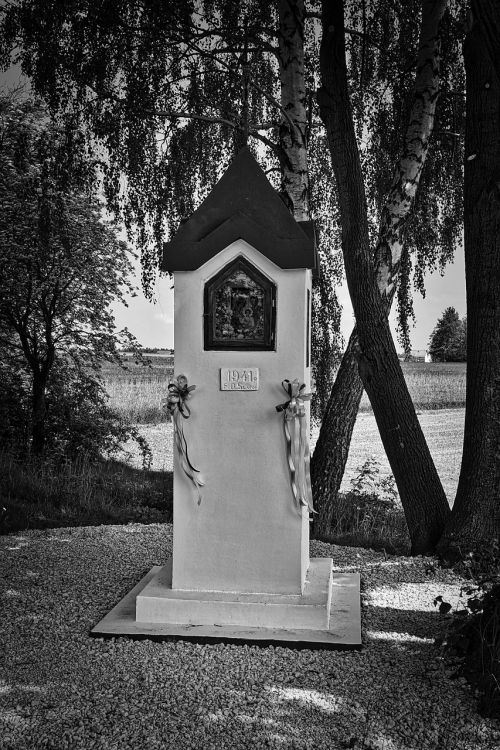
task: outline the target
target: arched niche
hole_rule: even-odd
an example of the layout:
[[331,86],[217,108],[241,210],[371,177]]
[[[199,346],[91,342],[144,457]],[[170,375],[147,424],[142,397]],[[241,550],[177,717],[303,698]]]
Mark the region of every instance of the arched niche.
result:
[[238,256],[206,282],[204,290],[204,350],[275,350],[276,296],[276,285],[243,256]]

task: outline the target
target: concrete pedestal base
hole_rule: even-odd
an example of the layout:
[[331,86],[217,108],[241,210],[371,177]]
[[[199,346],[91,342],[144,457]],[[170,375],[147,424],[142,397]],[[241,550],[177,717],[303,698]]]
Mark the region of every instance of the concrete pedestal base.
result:
[[136,604],[136,622],[181,624],[189,625],[242,626],[271,628],[328,629],[329,625],[332,584],[332,560],[324,558],[311,559],[302,595],[236,593],[215,591],[180,590],[172,589],[172,568],[171,561],[154,576],[137,597]]
[[112,637],[123,636],[158,639],[185,638],[206,642],[214,641],[253,642],[263,645],[274,643],[293,646],[329,648],[354,648],[361,647],[359,574],[332,574],[330,559],[316,558],[311,561],[311,569],[302,595],[247,594],[222,592],[203,592],[171,590],[171,566],[155,567],[91,630],[91,635],[97,637]]

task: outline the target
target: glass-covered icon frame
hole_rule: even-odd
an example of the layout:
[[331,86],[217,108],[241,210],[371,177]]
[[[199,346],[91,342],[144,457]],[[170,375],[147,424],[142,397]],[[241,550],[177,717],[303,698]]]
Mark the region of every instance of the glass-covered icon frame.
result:
[[242,255],[232,261],[206,282],[204,290],[204,350],[266,350],[270,351],[275,349],[276,307],[276,285]]

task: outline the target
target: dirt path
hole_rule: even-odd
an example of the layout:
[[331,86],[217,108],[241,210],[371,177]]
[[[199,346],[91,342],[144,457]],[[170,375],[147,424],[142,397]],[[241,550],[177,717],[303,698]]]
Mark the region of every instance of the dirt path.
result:
[[[457,487],[461,460],[465,409],[449,409],[447,410],[423,411],[418,414],[419,420],[434,460],[446,494],[449,500],[453,502]],[[359,413],[355,427],[342,488],[348,489],[350,480],[357,474],[357,470],[372,454],[379,461],[382,473],[390,473],[390,469],[380,437],[373,413]]]

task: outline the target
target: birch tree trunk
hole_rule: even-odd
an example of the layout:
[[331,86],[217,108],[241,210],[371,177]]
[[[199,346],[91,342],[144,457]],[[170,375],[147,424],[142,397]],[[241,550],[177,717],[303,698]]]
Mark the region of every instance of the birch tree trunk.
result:
[[282,117],[279,136],[280,145],[285,155],[282,165],[282,189],[289,207],[297,221],[306,221],[310,219],[308,197],[309,191],[306,134],[307,122],[305,81],[304,76],[304,29],[305,13],[304,0],[278,0],[279,22],[279,55],[281,94],[281,109],[287,116]]
[[[326,129],[333,168],[338,188],[342,228],[342,245],[347,281],[356,318],[359,374],[370,399],[382,439],[399,491],[409,529],[413,552],[418,554],[432,551],[440,537],[449,513],[448,504],[414,409],[399,362],[387,319],[388,301],[392,298],[398,265],[397,255],[389,254],[379,239],[380,250],[374,259],[370,251],[366,198],[348,91],[345,53],[343,0],[322,0],[322,36],[320,58],[322,86],[318,93],[320,113]],[[402,220],[382,222],[387,228],[381,236],[391,239],[391,249],[400,235]],[[401,194],[412,186],[401,182],[399,202],[404,198]]]
[[451,517],[439,546],[440,553],[452,560],[469,552],[492,544],[500,539],[500,4],[491,2],[472,2],[472,23],[464,43],[464,54],[466,74],[466,125],[464,187],[464,233],[467,301],[467,390],[463,455],[457,494]]
[[[439,89],[440,35],[439,27],[447,5],[447,0],[424,0],[423,5],[413,101],[401,155],[395,167],[391,188],[382,212],[377,245],[375,251],[375,270],[379,290],[385,303],[388,314],[395,294],[403,249],[403,230],[410,215],[424,165],[433,128],[436,105]],[[315,519],[314,532],[316,536],[325,537],[331,535],[336,513],[337,498],[345,468],[349,447],[363,389],[356,359],[359,344],[356,329],[354,329],[343,357],[324,417],[312,461],[313,494],[318,515]]]

